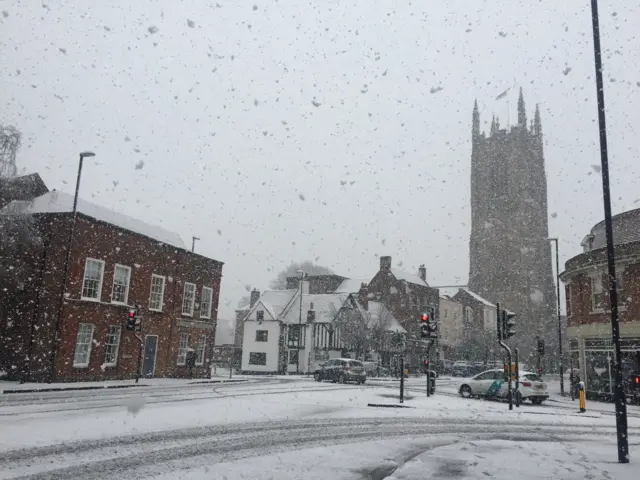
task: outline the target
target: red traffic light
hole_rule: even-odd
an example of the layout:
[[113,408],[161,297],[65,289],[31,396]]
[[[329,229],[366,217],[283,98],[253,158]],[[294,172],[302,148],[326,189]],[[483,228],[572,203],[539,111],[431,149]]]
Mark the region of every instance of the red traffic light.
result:
[[135,318],[136,314],[135,310],[129,310],[128,317],[131,319]]
[[429,320],[429,318],[427,314],[423,313],[422,315],[421,313],[420,320],[422,322],[428,322]]
[[638,375],[637,374],[634,378],[634,383],[637,387],[638,386],[640,385],[640,376]]
[[424,362],[425,366],[428,366],[429,364],[429,360],[425,360]]

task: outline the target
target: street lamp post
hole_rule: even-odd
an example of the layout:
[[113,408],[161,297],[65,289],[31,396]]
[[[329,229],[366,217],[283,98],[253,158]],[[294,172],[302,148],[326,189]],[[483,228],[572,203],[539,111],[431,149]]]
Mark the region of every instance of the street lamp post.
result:
[[562,396],[564,396],[564,367],[562,345],[562,332],[561,319],[560,296],[560,281],[559,258],[558,238],[549,238],[548,240],[555,243],[556,276],[557,298],[557,310],[558,332],[558,351],[560,363],[560,391]]
[[297,357],[296,373],[299,374],[300,372],[300,347],[302,336],[302,313],[303,291],[303,284],[305,275],[303,271],[297,271],[300,275],[300,297],[299,320],[299,324],[297,346],[297,353],[298,359]]
[[612,338],[614,349],[613,367],[614,371],[614,391],[617,435],[618,463],[629,463],[629,455],[627,419],[626,406],[622,381],[620,334],[614,250],[609,179],[608,156],[603,82],[598,5],[597,0],[591,0],[594,53],[599,127],[599,133],[601,160],[601,173],[603,188],[604,218],[606,235],[606,250],[607,254],[609,294],[611,318]]
[[77,215],[77,206],[80,183],[83,163],[84,158],[94,157],[95,153],[88,151],[79,153],[79,161],[75,192],[72,211],[71,226],[70,226],[65,259],[63,266],[63,275],[61,287],[60,302],[59,302],[54,333],[54,343],[51,350],[49,382],[52,382],[55,376],[55,366],[58,347],[60,340],[60,329],[67,284],[72,245],[74,237]]

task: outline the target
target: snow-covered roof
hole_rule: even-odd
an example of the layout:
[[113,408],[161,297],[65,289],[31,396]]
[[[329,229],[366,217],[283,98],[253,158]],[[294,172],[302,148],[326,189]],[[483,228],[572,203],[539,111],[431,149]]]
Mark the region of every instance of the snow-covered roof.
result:
[[460,287],[446,287],[444,288],[438,288],[440,296],[443,297],[448,297],[452,298],[453,297],[460,291]]
[[264,291],[254,306],[254,309],[259,302],[266,308],[273,319],[279,319],[282,313],[289,305],[298,292],[297,288],[292,290],[272,290]]
[[349,278],[343,281],[336,289],[334,293],[355,293],[359,292],[362,283],[369,284],[370,278],[367,279]]
[[[302,303],[302,322],[306,324],[306,317],[307,313],[311,308],[311,303],[313,303],[313,309],[316,313],[315,323],[329,323],[333,322],[337,314],[344,304],[348,297],[348,294],[343,294],[332,293],[330,294],[303,294]],[[294,324],[299,322],[300,310],[300,298],[297,294],[295,298],[280,319],[287,324]]]
[[406,272],[401,270],[392,268],[390,271],[394,275],[396,279],[406,281],[406,282],[422,286],[429,286],[418,274]]
[[[184,249],[186,247],[179,235],[157,226],[148,224],[137,219],[79,199],[77,207],[77,212],[84,215],[148,237],[163,243]],[[51,191],[32,200],[26,201],[13,201],[2,209],[0,213],[9,214],[17,213],[30,214],[69,213],[73,211],[73,196],[57,191]]]
[[487,306],[493,307],[497,306],[485,299],[479,295],[466,288],[460,288],[459,290],[464,292],[468,294],[476,300],[482,303]]

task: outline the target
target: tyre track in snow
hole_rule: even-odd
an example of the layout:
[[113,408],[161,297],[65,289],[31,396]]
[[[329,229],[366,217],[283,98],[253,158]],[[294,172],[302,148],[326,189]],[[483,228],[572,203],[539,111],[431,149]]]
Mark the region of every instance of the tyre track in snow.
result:
[[[571,424],[518,421],[514,419],[506,425],[486,421],[471,423],[463,419],[384,418],[372,419],[352,418],[327,421],[318,420],[271,422],[196,428],[142,434],[16,450],[0,455],[0,474],[2,478],[67,480],[116,478],[122,476],[141,478],[179,469],[236,460],[252,456],[273,454],[278,452],[323,445],[333,445],[374,440],[390,440],[402,437],[424,437],[442,434],[454,434],[466,436],[500,435],[507,439],[517,435],[546,435],[550,438],[569,435],[577,436],[615,434],[615,427],[578,426]],[[634,433],[640,433],[640,428],[631,428]]]

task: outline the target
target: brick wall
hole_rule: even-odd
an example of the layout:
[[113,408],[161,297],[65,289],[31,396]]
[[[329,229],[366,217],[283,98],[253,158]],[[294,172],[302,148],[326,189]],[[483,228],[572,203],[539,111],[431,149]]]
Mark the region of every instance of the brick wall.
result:
[[[144,318],[142,335],[158,335],[155,376],[188,376],[188,367],[176,365],[181,332],[189,334],[189,346],[195,347],[196,339],[201,335],[207,336],[204,365],[196,367],[193,374],[199,376],[208,375],[210,354],[214,341],[221,277],[222,263],[114,226],[79,215],[70,264],[67,291],[60,328],[60,345],[56,355],[56,381],[120,378],[132,378],[136,372],[139,342],[124,326],[130,306],[139,304]],[[60,299],[63,270],[70,215],[48,215],[38,216],[38,226],[46,240],[43,252],[45,259],[34,274],[34,278],[39,278],[37,292],[31,292],[30,312],[19,314],[24,330],[33,330],[33,338],[28,367],[32,379],[45,380],[49,371],[52,346],[54,342],[55,326]],[[86,257],[105,261],[100,301],[81,300]],[[88,366],[80,368],[72,366],[78,330],[80,323],[94,324],[93,342]],[[115,263],[131,267],[131,274],[127,305],[113,304],[111,300]],[[104,366],[104,360],[108,327],[121,326],[121,337],[116,366]],[[149,311],[148,306],[152,273],[166,277],[162,312]],[[195,314],[191,317],[181,315],[184,282],[196,283]],[[211,319],[198,318],[203,285],[213,289]],[[29,345],[29,339],[24,339],[23,345]]]

